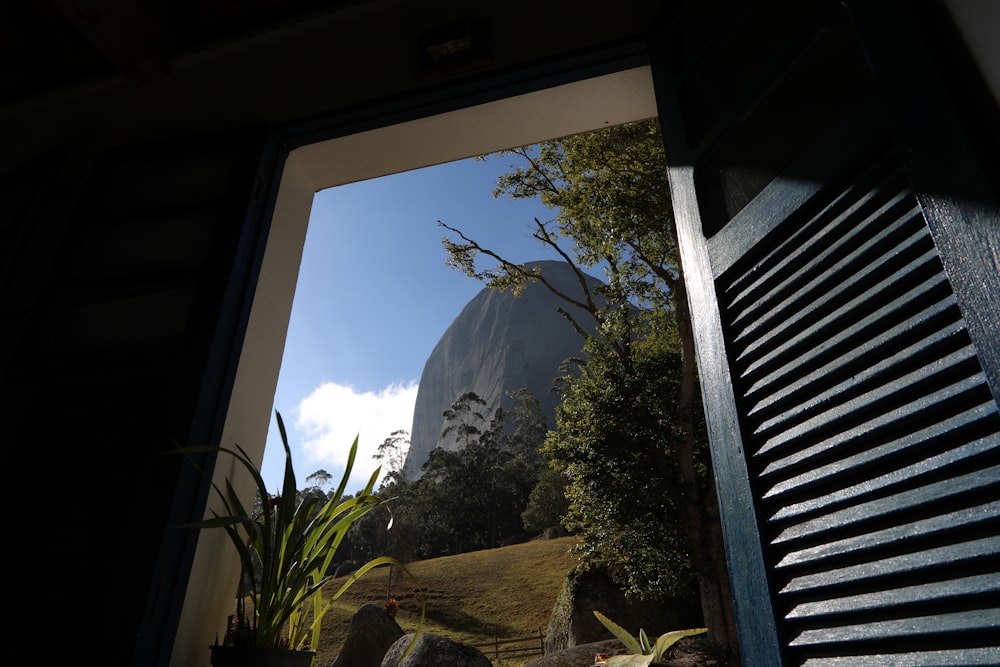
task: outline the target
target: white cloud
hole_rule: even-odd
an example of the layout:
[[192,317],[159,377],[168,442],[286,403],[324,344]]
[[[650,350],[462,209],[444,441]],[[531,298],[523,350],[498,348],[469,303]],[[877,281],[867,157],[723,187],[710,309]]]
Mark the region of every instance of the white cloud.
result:
[[347,493],[354,493],[361,490],[379,463],[373,457],[381,443],[396,430],[411,430],[418,386],[416,382],[405,384],[393,384],[377,392],[359,392],[350,386],[327,382],[318,387],[298,405],[295,429],[303,435],[300,439],[303,464],[295,465],[301,472],[303,483],[306,476],[322,468],[334,476],[334,483],[339,482],[345,469],[351,444],[357,436],[359,444]]

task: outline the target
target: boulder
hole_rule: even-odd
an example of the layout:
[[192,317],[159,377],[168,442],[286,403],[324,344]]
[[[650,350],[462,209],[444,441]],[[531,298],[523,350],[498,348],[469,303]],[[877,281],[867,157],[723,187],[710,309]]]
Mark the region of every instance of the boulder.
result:
[[703,622],[699,606],[689,601],[678,599],[662,602],[629,602],[622,591],[605,572],[594,569],[583,572],[570,572],[557,598],[546,634],[545,656],[579,645],[613,639],[612,635],[594,615],[593,611],[599,611],[637,636],[641,627],[651,638],[668,631],[702,626]]
[[621,654],[627,652],[623,644],[617,639],[603,641],[577,645],[533,660],[527,663],[522,667],[592,667],[595,663],[595,659],[598,654],[609,656]]
[[476,648],[458,641],[439,635],[428,633],[421,633],[409,655],[399,663],[399,660],[414,637],[412,633],[399,638],[389,649],[382,660],[381,667],[492,667],[490,660]]
[[541,535],[542,539],[556,539],[570,535],[569,531],[564,526],[552,526],[544,529]]
[[352,619],[343,647],[330,667],[379,667],[388,650],[404,633],[402,629],[396,622],[380,605],[369,603],[360,607]]

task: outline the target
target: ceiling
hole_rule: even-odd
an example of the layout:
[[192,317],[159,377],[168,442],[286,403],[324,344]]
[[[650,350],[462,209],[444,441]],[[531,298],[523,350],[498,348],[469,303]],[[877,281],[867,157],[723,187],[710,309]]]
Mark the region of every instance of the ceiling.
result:
[[42,96],[93,83],[112,77],[124,77],[135,80],[160,75],[168,71],[172,59],[288,25],[315,19],[320,16],[371,3],[365,0],[203,0],[174,2],[158,0],[132,4],[102,0],[39,0],[26,2],[7,2],[0,9],[0,42],[4,55],[0,71],[0,104]]

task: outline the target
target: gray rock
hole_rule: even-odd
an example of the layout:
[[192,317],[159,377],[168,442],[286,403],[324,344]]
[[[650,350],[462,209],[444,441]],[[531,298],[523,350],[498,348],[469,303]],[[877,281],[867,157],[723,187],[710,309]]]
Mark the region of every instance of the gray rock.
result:
[[429,633],[421,633],[409,655],[399,663],[401,657],[414,637],[412,633],[399,638],[389,649],[382,660],[381,667],[492,667],[491,662],[476,648],[446,637]]
[[[520,298],[485,287],[469,302],[444,333],[426,361],[419,383],[405,468],[409,477],[416,478],[422,474],[420,468],[436,445],[453,452],[459,445],[455,439],[440,439],[445,425],[443,414],[460,395],[471,391],[487,402],[483,411],[488,420],[497,407],[511,408],[507,392],[527,387],[537,399],[550,428],[555,426],[555,408],[559,398],[549,391],[561,365],[569,358],[580,356],[584,340],[556,310],[559,306],[571,313],[581,327],[593,334],[595,322],[585,311],[570,306],[538,282],[527,285]],[[560,261],[525,262],[526,267],[540,267],[544,276],[564,293],[578,299],[583,293],[576,276],[568,265]],[[597,278],[587,276],[591,288],[601,284]]]
[[595,663],[595,657],[599,654],[610,656],[628,652],[620,641],[614,639],[573,646],[552,654],[541,657],[526,663],[523,667],[592,667]]
[[541,536],[544,539],[556,539],[567,536],[570,534],[566,528],[562,526],[552,526],[544,529]]
[[373,603],[368,603],[359,608],[352,619],[342,650],[330,667],[379,667],[387,651],[405,633],[393,618],[389,616],[381,606]]
[[652,638],[667,631],[702,626],[702,618],[699,606],[693,602],[677,599],[666,602],[629,602],[619,587],[613,583],[607,574],[597,569],[569,574],[557,598],[546,634],[545,656],[579,645],[613,639],[612,635],[594,615],[593,611],[599,611],[638,637],[640,627]]

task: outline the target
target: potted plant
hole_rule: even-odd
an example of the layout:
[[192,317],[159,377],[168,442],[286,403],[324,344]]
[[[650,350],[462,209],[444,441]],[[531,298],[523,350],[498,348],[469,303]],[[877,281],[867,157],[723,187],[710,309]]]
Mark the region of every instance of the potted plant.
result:
[[662,664],[669,649],[681,638],[707,632],[707,628],[700,628],[671,631],[661,635],[655,643],[651,643],[644,630],[640,628],[638,638],[603,614],[595,610],[593,612],[597,618],[631,653],[612,656],[599,663],[606,667],[648,667]]
[[[310,667],[318,643],[322,620],[333,604],[356,580],[375,567],[395,566],[412,576],[402,563],[391,557],[374,558],[359,568],[328,600],[324,600],[323,587],[332,578],[327,573],[347,530],[363,515],[387,502],[372,493],[381,468],[376,468],[363,491],[351,498],[343,498],[358,449],[358,437],[352,444],[344,473],[337,490],[327,497],[317,494],[299,496],[285,428],[280,413],[275,411],[285,455],[284,477],[279,495],[270,495],[257,467],[242,448],[195,446],[176,449],[177,454],[194,454],[216,451],[232,456],[248,470],[255,482],[259,501],[257,508],[244,506],[228,478],[223,492],[213,481],[212,486],[222,502],[224,513],[188,525],[195,528],[221,528],[226,531],[240,558],[242,569],[236,612],[225,632],[225,640],[212,646],[211,664],[217,667],[263,667],[274,665],[293,667]],[[250,609],[246,604],[243,585],[249,585]]]

